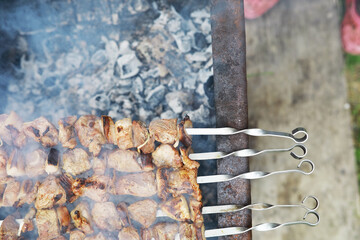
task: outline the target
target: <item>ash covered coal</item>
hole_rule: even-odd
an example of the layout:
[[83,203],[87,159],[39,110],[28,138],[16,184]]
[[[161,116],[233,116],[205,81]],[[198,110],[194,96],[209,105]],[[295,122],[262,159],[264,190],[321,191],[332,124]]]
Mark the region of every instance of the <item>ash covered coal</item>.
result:
[[[100,115],[108,115],[117,119],[128,117],[141,120],[148,123],[155,118],[181,118],[186,114],[190,115],[195,127],[215,127],[214,97],[212,88],[213,84],[210,8],[208,1],[185,1],[173,0],[169,1],[157,0],[152,1],[140,0],[123,1],[111,0],[86,2],[78,0],[70,1],[27,1],[19,0],[10,2],[1,1],[0,14],[0,114],[15,111],[27,122],[42,115],[54,122],[66,116],[91,114]],[[215,139],[211,137],[200,137],[192,144],[196,152],[215,151]],[[202,186],[205,205],[216,205],[216,187]],[[206,161],[199,169],[199,175],[216,174],[216,162]],[[204,221],[212,227],[217,227],[211,217]]]

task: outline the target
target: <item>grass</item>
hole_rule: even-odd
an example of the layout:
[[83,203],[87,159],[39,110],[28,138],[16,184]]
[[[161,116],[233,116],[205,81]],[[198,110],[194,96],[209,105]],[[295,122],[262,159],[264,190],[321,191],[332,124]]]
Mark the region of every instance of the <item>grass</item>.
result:
[[345,56],[345,72],[348,84],[348,88],[349,102],[351,107],[351,111],[353,122],[354,139],[355,153],[357,169],[358,182],[360,187],[360,56],[347,54]]

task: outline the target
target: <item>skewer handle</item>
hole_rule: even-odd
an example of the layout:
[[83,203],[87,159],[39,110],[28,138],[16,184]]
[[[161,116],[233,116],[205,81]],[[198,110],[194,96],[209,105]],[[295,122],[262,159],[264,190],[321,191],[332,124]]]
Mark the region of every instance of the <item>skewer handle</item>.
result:
[[[250,136],[268,136],[286,138],[293,140],[296,143],[304,143],[306,142],[308,138],[308,134],[306,129],[302,127],[300,127],[293,129],[291,133],[280,132],[272,131],[265,130],[257,128],[238,130],[234,128],[226,127],[222,128],[186,128],[185,131],[186,131],[188,135],[232,135],[241,133],[246,134]],[[297,137],[300,133],[301,137]]]

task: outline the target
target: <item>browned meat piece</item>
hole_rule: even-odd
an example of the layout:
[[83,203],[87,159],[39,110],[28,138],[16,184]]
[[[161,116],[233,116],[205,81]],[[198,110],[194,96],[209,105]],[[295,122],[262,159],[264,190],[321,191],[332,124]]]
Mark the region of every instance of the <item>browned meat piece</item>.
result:
[[187,149],[183,148],[185,147],[180,147],[180,150],[182,161],[184,164],[186,168],[193,169],[197,169],[201,166],[200,165],[197,161],[191,160],[188,156],[188,152],[190,149],[191,148]]
[[116,121],[115,125],[116,143],[120,149],[124,150],[135,147],[134,146],[133,144],[132,129],[132,122],[130,118],[126,118]]
[[63,168],[66,172],[71,174],[73,175],[77,175],[82,173],[90,169],[91,167],[90,160],[89,162],[89,157],[86,151],[80,148],[76,148],[66,151],[63,155]]
[[8,175],[14,177],[20,177],[25,175],[25,160],[23,154],[19,151],[21,150],[14,149],[10,155],[7,162],[6,169]]
[[155,239],[160,240],[173,240],[178,233],[179,228],[177,223],[158,223],[153,227],[153,231],[156,235]]
[[95,175],[104,175],[107,167],[107,156],[104,154],[103,154],[99,156],[101,157],[95,157],[93,158],[92,167]]
[[58,131],[53,124],[49,122],[46,118],[42,117],[40,117],[31,122],[24,123],[23,126],[23,130],[26,135],[31,138],[40,143],[45,147],[52,147],[58,144]]
[[7,161],[8,157],[7,153],[2,149],[0,149],[0,177],[3,177],[7,175],[6,170]]
[[116,207],[120,217],[120,221],[122,226],[127,227],[131,226],[131,222],[129,216],[127,206],[127,204],[123,202],[120,202]]
[[27,154],[26,157],[26,164],[25,171],[27,176],[32,177],[33,177],[44,174],[45,172],[45,165],[48,155],[45,151],[41,149],[38,149],[34,151]]
[[180,236],[180,240],[192,240],[197,239],[196,236],[196,230],[193,224],[188,223],[184,222],[182,222],[181,224],[180,222],[179,230]]
[[21,230],[22,233],[33,231],[35,227],[34,225],[34,221],[36,213],[36,212],[35,208],[30,208],[26,215],[25,215],[24,219],[24,223]]
[[122,227],[120,216],[113,202],[103,202],[101,203],[95,203],[91,211],[94,223],[101,229],[111,231],[120,230]]
[[81,240],[85,239],[86,235],[83,232],[78,230],[73,230],[75,231],[71,231],[70,234],[70,240]]
[[18,200],[20,198],[18,198],[20,190],[21,184],[20,182],[14,180],[10,180],[7,184],[5,190],[3,194],[3,200],[2,205],[5,206],[14,206],[14,205]]
[[140,237],[137,230],[133,227],[125,227],[119,232],[118,237],[119,240],[140,240]]
[[115,193],[118,195],[132,195],[140,197],[148,197],[152,196],[156,194],[156,187],[155,174],[152,172],[144,172],[140,173],[130,174],[124,176],[120,176],[116,181],[115,186]]
[[59,129],[59,140],[63,147],[73,149],[77,144],[76,138],[75,135],[75,130],[74,125],[77,119],[77,117],[75,116],[71,116],[66,118],[65,118],[58,121]]
[[51,239],[54,240],[65,240],[67,239],[63,236],[58,236],[58,237]]
[[48,210],[38,210],[36,216],[36,224],[39,236],[39,239],[49,240],[54,238],[60,236],[60,231],[56,212],[53,208]]
[[202,198],[201,193],[199,186],[197,182],[197,169],[182,168],[178,170],[163,168],[159,168],[157,171],[157,184],[158,190],[157,192],[159,197],[165,200],[170,192],[174,197],[183,194],[188,194],[193,196],[200,202]]
[[100,232],[101,233],[99,233],[96,235],[87,237],[83,240],[107,240],[107,238],[103,235],[104,234]]
[[79,196],[74,194],[73,189],[73,185],[75,181],[70,174],[68,174],[64,173],[59,176],[59,184],[62,186],[66,193],[67,202],[72,203],[77,200],[77,199]]
[[19,191],[18,200],[16,206],[17,207],[19,207],[25,204],[25,203],[30,204],[34,202],[36,198],[36,196],[40,182],[38,181],[34,183],[34,182],[29,179],[25,179],[21,184],[20,193]]
[[158,167],[169,167],[178,168],[182,167],[183,164],[181,160],[180,155],[177,149],[176,150],[173,146],[166,144],[161,144],[161,145],[157,147],[155,151],[152,154],[153,159],[153,163]]
[[63,205],[66,201],[66,193],[65,191],[59,183],[59,180],[53,176],[48,176],[41,184],[38,189],[35,205],[36,209],[46,209],[51,208],[56,205],[60,205],[59,206]]
[[115,125],[111,117],[103,115],[104,116],[101,116],[100,124],[102,132],[105,137],[107,141],[107,143],[115,144],[115,145],[117,144],[116,140]]
[[19,116],[14,112],[12,111],[9,115],[3,114],[0,115],[0,139],[1,139],[9,145],[13,144],[18,147],[23,147],[26,143],[26,136],[22,130],[22,125],[23,123]]
[[101,146],[106,143],[106,140],[101,129],[101,125],[100,120],[101,119],[96,116],[92,115],[86,115],[81,117],[76,121],[75,126],[76,131],[81,144],[85,147],[87,147],[91,153],[93,153],[94,156],[98,156],[101,150]]
[[56,174],[60,173],[59,165],[61,158],[60,152],[56,149],[55,148],[51,148],[49,154],[48,153],[47,159],[45,165],[45,170],[49,175],[52,174]]
[[169,193],[167,190],[167,175],[168,169],[166,168],[158,168],[156,172],[156,176],[157,192],[158,197],[164,200],[168,199]]
[[190,197],[189,202],[190,213],[192,222],[193,222],[196,228],[201,228],[202,224],[203,226],[204,221],[202,213],[202,202],[198,201],[192,197]]
[[193,126],[191,121],[188,115],[186,115],[184,119],[178,124],[178,133],[179,139],[182,144],[187,147],[190,147],[192,144],[192,140],[191,136],[186,133],[185,129],[188,128],[192,128]]
[[157,240],[155,233],[152,228],[142,228],[140,231],[141,239],[144,240]]
[[196,228],[196,239],[199,240],[206,240],[205,235],[205,228],[203,224],[200,228]]
[[132,219],[140,223],[143,227],[148,228],[155,222],[156,218],[156,213],[158,206],[158,205],[155,201],[150,199],[146,199],[146,200],[139,201],[132,204],[128,207],[129,214]]
[[90,214],[89,205],[87,202],[81,202],[72,210],[70,214],[76,228],[77,228],[86,234],[91,234],[93,233],[92,222],[92,218]]
[[5,183],[1,183],[0,186],[0,207],[4,206],[3,205],[3,196],[6,188],[6,184]]
[[109,154],[108,159],[108,167],[113,168],[118,171],[125,172],[131,172],[150,171],[154,169],[154,167],[151,160],[151,156],[149,155],[139,154],[138,152],[129,150],[123,150],[119,149]]
[[173,144],[178,141],[177,126],[177,119],[163,119],[161,120],[155,120],[150,123],[149,127],[149,131],[151,136],[154,136],[155,140],[165,144]]
[[132,122],[133,128],[133,135],[134,147],[136,147],[141,150],[144,154],[152,153],[154,150],[155,146],[154,142],[155,140],[153,136],[151,136],[144,123],[140,121],[134,121]]
[[160,207],[163,213],[164,213],[169,217],[175,220],[180,221],[186,221],[190,220],[190,216],[189,207],[186,199],[182,194],[178,197],[172,198],[169,200],[161,204]]
[[68,210],[67,207],[63,206],[59,206],[61,207],[56,208],[56,211],[58,219],[60,225],[60,229],[61,233],[64,233],[69,231],[70,227],[70,215]]
[[0,239],[5,240],[14,240],[18,239],[18,236],[17,236],[19,228],[19,224],[15,221],[15,217],[11,215],[10,215],[6,217],[1,225],[0,230]]
[[100,202],[107,201],[110,197],[107,191],[110,178],[106,176],[97,176],[95,175],[86,179],[80,178],[75,180],[72,185],[72,191],[76,196],[80,196],[87,197],[95,201]]

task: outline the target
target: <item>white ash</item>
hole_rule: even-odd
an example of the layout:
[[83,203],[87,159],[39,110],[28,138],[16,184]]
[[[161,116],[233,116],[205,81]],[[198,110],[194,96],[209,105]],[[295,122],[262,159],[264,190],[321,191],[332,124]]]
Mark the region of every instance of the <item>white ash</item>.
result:
[[[75,25],[72,32],[65,34],[55,29],[45,29],[41,35],[42,39],[36,48],[41,48],[43,55],[38,55],[27,41],[31,37],[39,37],[36,32],[26,33],[30,35],[21,38],[22,49],[28,50],[27,56],[22,56],[17,71],[23,78],[9,83],[8,88],[8,99],[5,111],[18,110],[23,118],[43,115],[51,119],[76,114],[107,114],[114,118],[129,117],[148,121],[158,117],[165,118],[181,117],[187,112],[195,123],[214,125],[214,117],[208,117],[213,109],[213,99],[208,98],[204,86],[213,74],[212,69],[211,34],[209,7],[190,13],[190,18],[185,18],[172,7],[158,10],[156,4],[150,5],[146,0],[131,0],[116,6],[109,12],[106,7],[92,16],[85,8],[77,12],[77,22],[65,20],[61,24]],[[137,16],[150,11],[156,12],[158,17],[148,21],[145,29],[133,37],[124,30],[117,34],[113,27],[125,28],[132,24],[121,25],[123,21],[121,12],[128,16]],[[89,36],[88,31],[97,27],[87,23],[97,22],[99,18],[104,29]],[[81,8],[85,5],[76,1],[76,6]],[[135,17],[133,25],[139,20]],[[52,33],[47,36],[44,32]],[[26,109],[22,106],[26,102]],[[106,17],[101,15],[107,13]]]

